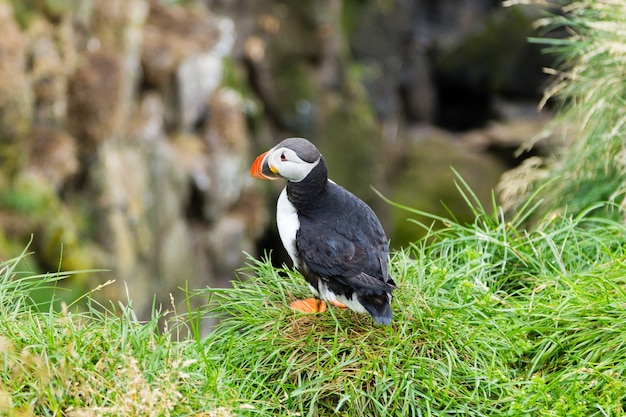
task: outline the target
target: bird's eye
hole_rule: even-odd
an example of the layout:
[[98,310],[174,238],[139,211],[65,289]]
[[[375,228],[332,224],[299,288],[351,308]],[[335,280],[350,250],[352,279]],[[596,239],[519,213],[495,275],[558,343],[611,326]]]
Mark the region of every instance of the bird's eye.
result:
[[280,158],[281,161],[286,161],[287,159],[287,158],[284,153],[281,153]]

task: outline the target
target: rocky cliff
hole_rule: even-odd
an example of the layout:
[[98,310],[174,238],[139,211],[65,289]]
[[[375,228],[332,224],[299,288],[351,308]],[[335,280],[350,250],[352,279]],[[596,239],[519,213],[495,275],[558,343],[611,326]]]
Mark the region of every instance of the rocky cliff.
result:
[[32,237],[32,267],[48,271],[98,268],[107,271],[75,275],[66,282],[80,293],[112,278],[118,282],[103,289],[103,298],[124,299],[127,291],[141,317],[150,313],[155,293],[158,305],[183,302],[179,287],[224,286],[245,262],[244,251],[257,255],[265,248],[273,249],[278,263],[283,260],[271,216],[280,184],[253,184],[247,171],[253,156],[287,136],[308,136],[323,150],[333,177],[376,208],[395,246],[415,239],[421,232],[406,222],[407,214],[394,212],[371,191],[371,185],[398,202],[427,211],[444,211],[441,201],[462,217],[463,200],[454,189],[451,164],[460,172],[486,203],[501,173],[516,162],[513,150],[540,129],[543,122],[525,103],[539,97],[546,58],[527,43],[535,10],[502,8],[492,0],[439,1],[273,0],[218,0],[169,2],[153,0],[0,0],[0,185],[0,259],[22,250]]
[[110,271],[73,276],[72,287],[92,288],[105,279],[116,279],[118,285],[107,287],[105,295],[113,299],[125,298],[125,285],[140,315],[145,316],[151,309],[154,294],[169,305],[168,293],[174,294],[178,302],[182,301],[178,287],[226,286],[244,261],[243,251],[254,253],[255,244],[266,223],[265,207],[251,190],[248,178],[249,142],[241,94],[224,86],[224,60],[232,50],[235,34],[232,20],[214,15],[204,8],[185,8],[142,0],[59,2],[61,9],[51,9],[49,5],[14,10],[10,3],[0,2],[0,24],[4,28],[0,43],[0,154],[2,158],[0,185],[0,255],[5,258],[33,237],[34,260],[44,270],[105,269]]

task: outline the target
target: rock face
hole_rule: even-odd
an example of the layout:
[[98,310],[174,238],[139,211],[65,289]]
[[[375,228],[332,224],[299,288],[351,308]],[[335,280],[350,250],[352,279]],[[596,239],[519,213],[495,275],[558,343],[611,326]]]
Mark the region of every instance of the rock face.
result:
[[30,86],[25,69],[27,62],[27,48],[26,41],[12,15],[12,9],[8,4],[0,3],[0,23],[3,29],[3,35],[0,40],[0,141],[1,147],[0,152],[0,163],[2,175],[0,180],[3,184],[18,171],[22,161],[23,143],[28,132],[33,113],[33,92]]
[[[204,8],[167,7],[156,1],[138,0],[82,2],[77,10],[62,10],[52,16],[47,8],[29,10],[20,29],[9,5],[0,2],[0,23],[4,27],[0,43],[0,154],[3,159],[0,187],[0,221],[14,224],[17,218],[22,226],[1,225],[1,242],[17,241],[16,248],[27,243],[28,235],[34,232],[35,259],[42,269],[57,270],[60,258],[62,269],[101,268],[111,271],[71,279],[89,289],[106,279],[117,279],[117,285],[106,287],[105,296],[114,299],[124,299],[126,288],[136,310],[142,318],[150,313],[155,293],[159,304],[170,305],[170,292],[178,303],[184,302],[180,287],[226,286],[245,261],[243,251],[254,253],[255,243],[267,220],[265,209],[248,182],[249,142],[241,95],[223,84],[224,60],[231,51],[235,35],[232,21],[214,15]],[[16,251],[6,244],[0,250],[3,257]]]
[[454,165],[486,201],[501,172],[518,162],[511,154],[529,132],[503,102],[532,99],[540,92],[542,62],[536,48],[527,45],[533,14],[523,9],[501,9],[495,0],[394,0],[376,3],[353,0],[202,0],[174,2],[155,0],[92,0],[45,2],[0,2],[0,244],[0,259],[19,253],[32,235],[36,262],[42,270],[99,268],[111,271],[75,276],[71,284],[83,292],[112,277],[118,284],[104,288],[105,298],[125,298],[127,290],[140,317],[149,314],[155,293],[158,303],[168,306],[170,292],[178,303],[184,301],[178,287],[225,286],[245,261],[243,252],[258,253],[260,248],[282,251],[271,219],[281,184],[255,185],[247,173],[252,156],[291,135],[311,138],[325,154],[332,178],[372,204],[396,245],[419,237],[407,229],[405,220],[374,194],[371,186],[403,204],[430,211],[462,200],[455,190],[449,165]]

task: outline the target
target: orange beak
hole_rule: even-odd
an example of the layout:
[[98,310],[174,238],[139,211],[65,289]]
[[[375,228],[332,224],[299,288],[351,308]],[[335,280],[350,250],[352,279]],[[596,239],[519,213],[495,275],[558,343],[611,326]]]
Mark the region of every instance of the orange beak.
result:
[[275,180],[281,178],[269,165],[268,161],[267,161],[270,151],[267,151],[256,158],[251,167],[250,174],[253,177],[262,179]]

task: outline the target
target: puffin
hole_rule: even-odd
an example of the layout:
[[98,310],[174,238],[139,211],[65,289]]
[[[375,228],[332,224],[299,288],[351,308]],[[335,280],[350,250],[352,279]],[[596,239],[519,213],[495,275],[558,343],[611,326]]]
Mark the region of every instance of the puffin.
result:
[[326,311],[326,301],[338,307],[346,307],[358,313],[368,313],[378,325],[389,325],[393,317],[391,306],[392,292],[397,286],[388,273],[388,240],[381,224],[375,213],[367,204],[350,192],[328,178],[328,170],[324,159],[315,145],[305,138],[288,138],[257,157],[251,167],[250,173],[252,177],[269,180],[287,179],[287,183],[277,200],[276,221],[281,241],[297,270],[303,275],[314,297],[292,302],[289,306],[300,312],[313,313]]

